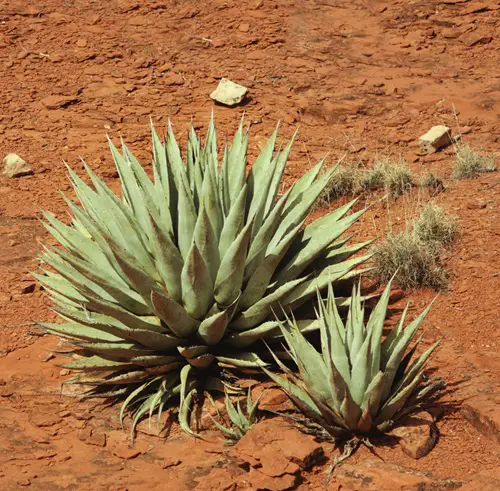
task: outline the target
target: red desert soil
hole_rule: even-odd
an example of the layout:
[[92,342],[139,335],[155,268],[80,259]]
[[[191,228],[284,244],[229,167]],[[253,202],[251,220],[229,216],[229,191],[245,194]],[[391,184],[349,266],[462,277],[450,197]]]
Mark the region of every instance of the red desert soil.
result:
[[[46,234],[40,222],[40,207],[62,216],[67,212],[58,190],[69,190],[63,161],[81,170],[80,155],[115,188],[117,181],[104,136],[123,137],[144,163],[149,161],[149,117],[162,129],[170,116],[178,134],[184,133],[192,116],[203,130],[213,108],[220,136],[234,130],[244,111],[252,124],[251,159],[280,118],[283,137],[289,137],[298,125],[301,131],[288,167],[287,180],[295,179],[328,151],[332,162],[347,152],[347,159],[371,165],[374,155],[389,152],[406,157],[417,176],[431,170],[445,179],[448,187],[436,200],[460,219],[460,237],[444,260],[451,271],[451,291],[439,297],[426,324],[426,343],[445,337],[431,365],[454,389],[453,399],[464,402],[461,410],[447,412],[438,424],[441,435],[434,451],[418,461],[406,456],[398,446],[378,448],[376,457],[365,449],[336,471],[329,490],[364,489],[500,489],[499,237],[499,178],[496,172],[465,181],[449,181],[453,160],[453,148],[429,156],[419,154],[418,137],[435,124],[447,124],[472,144],[490,152],[499,152],[500,48],[500,8],[497,1],[455,0],[274,0],[172,0],[44,1],[10,0],[0,5],[0,147],[2,156],[16,152],[32,166],[34,175],[15,179],[0,178],[0,442],[0,488],[132,490],[153,489],[247,490],[321,489],[329,466],[316,460],[321,446],[275,418],[262,423],[230,451],[209,430],[206,443],[180,434],[174,424],[169,439],[161,439],[143,422],[134,449],[127,448],[127,434],[119,427],[116,410],[60,394],[60,384],[68,375],[57,366],[65,359],[50,352],[58,346],[56,337],[34,337],[32,321],[55,319],[43,295],[27,272],[36,268],[35,257]],[[417,189],[407,198],[374,206],[358,226],[362,236],[382,236],[390,222],[397,227],[428,196]],[[242,108],[215,107],[208,96],[222,76],[249,87],[251,98]],[[433,291],[405,292],[418,310],[433,298]],[[279,392],[267,405],[281,405]],[[332,446],[321,445],[329,457]]]

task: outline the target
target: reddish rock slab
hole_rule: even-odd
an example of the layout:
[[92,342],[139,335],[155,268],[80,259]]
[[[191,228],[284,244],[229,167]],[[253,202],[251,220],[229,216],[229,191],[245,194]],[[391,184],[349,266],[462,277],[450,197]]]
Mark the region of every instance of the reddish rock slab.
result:
[[415,459],[419,459],[427,455],[434,447],[438,438],[438,430],[431,415],[427,413],[422,413],[415,416],[407,418],[402,422],[402,425],[394,429],[391,434],[397,437],[400,445],[404,453]]
[[335,471],[332,483],[332,489],[374,491],[394,491],[427,490],[435,489],[445,490],[458,488],[464,483],[450,479],[442,479],[431,474],[417,471],[404,467],[395,464],[387,463],[377,459],[368,459],[355,464],[343,464]]
[[65,107],[77,101],[77,99],[73,97],[58,95],[51,95],[46,97],[41,100],[42,104],[49,110],[57,109]]
[[251,428],[245,436],[229,451],[229,455],[233,462],[234,467],[239,469],[242,473],[238,481],[252,489],[268,489],[272,491],[279,491],[291,488],[296,485],[302,470],[308,470],[317,463],[324,461],[324,448],[310,436],[304,434],[291,426],[281,418],[273,418],[271,419],[263,420]]
[[467,420],[483,435],[496,443],[500,444],[500,398],[491,396],[475,396],[464,402],[462,409],[462,413]]
[[493,38],[486,34],[479,32],[474,32],[470,33],[467,33],[460,37],[461,41],[467,46],[472,47],[479,44],[487,44],[491,42]]
[[[268,468],[272,465],[279,468],[279,472],[295,473],[299,468],[309,469],[316,463],[321,462],[324,458],[324,451],[322,446],[311,437],[302,433],[279,418],[264,420],[252,427],[248,432],[231,450],[232,454],[245,460],[255,467],[259,466]],[[278,476],[277,468],[270,473]],[[272,464],[267,459],[275,460]]]
[[255,490],[283,491],[292,489],[296,486],[298,479],[298,475],[287,474],[277,477],[270,477],[255,469],[251,469],[248,476],[245,476],[245,480],[249,485],[248,489]]
[[61,422],[62,418],[56,415],[40,413],[36,413],[31,416],[30,420],[33,424],[38,427],[50,427],[55,425]]
[[171,467],[175,467],[181,464],[182,463],[181,459],[173,457],[169,457],[163,462],[162,467],[163,469],[167,469]]
[[460,491],[475,491],[479,490],[484,491],[498,491],[500,488],[500,465],[497,468],[481,472],[471,481],[460,488]]
[[107,438],[105,433],[100,431],[94,430],[93,430],[90,437],[88,437],[85,441],[87,444],[96,446],[101,447],[105,447],[106,445]]
[[139,456],[142,452],[139,450],[131,448],[125,447],[119,447],[113,450],[113,454],[117,457],[121,459],[128,460],[133,459]]
[[[288,397],[282,390],[277,388],[272,387],[266,389],[260,401],[259,406],[260,410],[282,411],[286,409],[290,409],[293,408],[293,404]],[[262,392],[261,387],[257,386],[252,392],[252,396],[255,400]]]

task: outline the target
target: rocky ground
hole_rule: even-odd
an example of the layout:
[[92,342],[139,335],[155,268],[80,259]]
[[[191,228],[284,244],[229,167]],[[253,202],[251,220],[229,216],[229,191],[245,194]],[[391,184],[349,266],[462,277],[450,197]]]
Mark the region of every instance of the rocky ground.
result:
[[[462,402],[457,409],[448,409],[437,425],[440,435],[433,452],[417,461],[390,440],[373,455],[365,448],[337,470],[327,490],[500,489],[499,300],[499,178],[496,172],[465,181],[452,181],[453,147],[431,155],[421,154],[417,138],[435,124],[445,124],[469,143],[488,152],[499,152],[500,49],[500,5],[492,0],[381,0],[254,0],[242,3],[231,0],[109,0],[37,1],[11,0],[0,5],[0,150],[20,155],[33,169],[32,175],[16,178],[0,177],[0,422],[0,488],[133,490],[148,489],[252,490],[319,489],[324,486],[329,458],[338,454],[330,444],[319,444],[276,418],[258,424],[236,447],[226,448],[209,429],[206,442],[190,439],[171,426],[168,439],[156,437],[156,428],[143,423],[133,450],[119,425],[116,409],[78,401],[60,388],[68,374],[58,367],[63,358],[53,354],[58,339],[36,336],[33,320],[54,320],[43,295],[28,273],[37,267],[34,259],[46,234],[39,221],[41,207],[62,216],[66,213],[59,191],[69,190],[63,161],[81,170],[80,155],[112,186],[118,184],[104,136],[123,137],[144,163],[149,161],[149,118],[161,129],[171,117],[176,131],[182,135],[192,117],[198,129],[204,129],[213,109],[221,137],[235,129],[244,111],[251,126],[250,156],[254,157],[279,118],[284,138],[301,128],[286,176],[289,183],[329,151],[332,164],[338,157],[370,167],[376,155],[387,153],[404,156],[417,176],[432,170],[446,181],[447,190],[434,199],[460,219],[460,237],[444,260],[452,275],[450,292],[440,295],[426,324],[426,344],[445,337],[431,367],[453,390],[446,401]],[[430,196],[418,189],[401,199],[373,206],[357,228],[361,236],[382,236],[389,226],[399,227]],[[215,106],[209,95],[223,76],[250,88],[246,103],[232,108]],[[425,290],[403,295],[418,309],[435,296]],[[276,409],[287,403],[279,393],[270,391],[263,403]],[[375,201],[374,196],[363,196],[362,201]]]

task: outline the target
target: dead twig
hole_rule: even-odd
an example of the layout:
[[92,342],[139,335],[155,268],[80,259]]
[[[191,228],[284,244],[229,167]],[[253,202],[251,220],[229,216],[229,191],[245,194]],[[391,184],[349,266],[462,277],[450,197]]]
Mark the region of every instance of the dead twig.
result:
[[213,43],[213,40],[209,38],[202,37],[196,36],[192,36],[191,39],[201,40],[202,41],[210,43]]
[[43,52],[26,49],[22,44],[21,47],[26,53],[36,55],[41,57],[50,58],[50,55],[47,53],[43,53]]
[[37,55],[43,57],[50,58],[50,56],[49,54],[36,51],[29,51],[30,55],[31,54]]

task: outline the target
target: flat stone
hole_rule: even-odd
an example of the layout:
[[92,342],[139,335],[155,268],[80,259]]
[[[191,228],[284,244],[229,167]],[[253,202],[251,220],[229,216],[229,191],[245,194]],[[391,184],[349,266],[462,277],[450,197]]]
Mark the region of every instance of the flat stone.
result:
[[170,71],[173,67],[172,63],[166,62],[168,63],[164,63],[159,69],[160,72],[162,73]]
[[84,441],[90,437],[92,433],[92,429],[89,427],[85,427],[83,428],[77,432],[77,437],[80,441]]
[[200,426],[204,429],[217,429],[215,422],[219,422],[219,415],[227,410],[224,402],[220,400],[215,400],[215,405],[209,404],[205,404],[203,408],[199,422]]
[[281,452],[279,451],[279,447],[273,444],[269,444],[264,446],[259,452],[259,458],[260,462],[259,471],[270,477],[280,477],[288,474],[293,475],[298,473],[300,469],[299,466]]
[[421,413],[416,416],[406,418],[401,425],[394,429],[391,433],[398,438],[401,447],[404,453],[415,459],[419,459],[427,455],[434,447],[437,441],[438,435],[438,431],[431,415],[427,413]]
[[139,450],[126,447],[120,447],[113,450],[113,454],[120,459],[129,460],[133,459],[140,455],[142,452]]
[[311,469],[314,465],[318,464],[325,460],[324,448],[311,438],[296,438],[294,439],[278,441],[278,445],[280,446],[284,456],[292,462],[300,466],[302,469],[307,470]]
[[492,40],[492,36],[479,32],[473,32],[471,33],[467,33],[463,35],[460,39],[466,46],[471,47],[480,44],[489,44]]
[[47,353],[42,353],[40,356],[40,361],[45,362],[47,362],[54,358],[56,358],[55,357],[54,353],[50,352],[45,352]]
[[38,460],[49,459],[57,456],[57,452],[49,450],[47,450],[43,451],[35,452],[34,457]]
[[334,473],[335,485],[340,485],[341,489],[371,491],[393,491],[435,489],[454,489],[461,486],[464,483],[449,479],[443,479],[426,472],[421,472],[394,464],[389,463],[376,459],[367,459],[355,464],[344,463],[336,469]]
[[73,97],[58,95],[51,95],[42,99],[41,102],[47,109],[52,110],[62,108],[67,106],[72,103],[76,101],[77,99]]
[[442,30],[442,36],[447,39],[455,39],[464,34],[463,29],[454,27],[455,28],[450,28]]
[[249,484],[249,489],[256,490],[283,491],[295,488],[298,480],[298,475],[286,474],[276,477],[270,477],[256,469],[251,468],[249,473],[245,477],[245,481]]
[[482,396],[478,395],[467,400],[462,407],[462,413],[467,420],[483,435],[487,438],[500,444],[500,398],[495,398],[491,395]]
[[486,208],[486,203],[482,202],[475,201],[471,201],[467,203],[467,209],[472,209],[470,210],[478,209],[482,209]]
[[1,388],[0,386],[0,398],[6,398],[10,397],[14,394],[14,390],[2,386]]
[[33,174],[33,172],[29,165],[20,157],[16,154],[11,153],[6,156],[3,160],[3,172],[7,177],[12,178],[20,177]]
[[440,149],[447,146],[452,143],[450,128],[446,126],[442,125],[438,125],[433,127],[425,134],[420,137],[419,140],[422,151],[426,153],[434,153]]
[[169,457],[163,462],[162,467],[164,469],[168,469],[168,468],[177,466],[181,464],[182,463],[181,459],[173,457]]
[[[273,388],[274,387],[266,389],[261,399],[258,407],[262,410],[283,411],[284,409],[288,409],[293,408],[293,404],[288,397],[281,389]],[[255,400],[261,393],[262,391],[259,386],[258,388],[254,389],[252,394]]]
[[92,418],[92,414],[91,416],[90,412],[84,411],[72,411],[71,414],[75,419],[83,421],[86,421]]
[[184,84],[184,79],[181,74],[177,73],[171,73],[166,77],[165,84],[171,86],[176,86]]
[[222,78],[219,83],[218,87],[209,95],[212,99],[221,104],[229,106],[234,106],[238,104],[243,100],[247,93],[249,89],[241,85],[235,83],[227,79]]
[[223,41],[225,40],[218,39],[214,39],[212,43],[212,47],[217,48],[221,48],[225,46],[227,44]]
[[460,11],[460,15],[464,15],[463,16],[471,14],[476,13],[484,12],[490,10],[490,6],[484,3],[478,2],[473,2],[470,6]]
[[317,442],[310,436],[306,435],[295,428],[285,423],[279,418],[264,420],[253,426],[231,450],[231,456],[247,463],[269,477],[281,477],[288,474],[295,475],[302,469],[308,470],[316,464],[324,460],[324,450],[321,444]]
[[461,487],[459,491],[475,491],[479,490],[484,491],[498,491],[500,488],[500,466],[492,469],[486,470],[474,475],[473,480]]
[[107,438],[106,439],[106,434],[103,432],[93,430],[90,437],[88,437],[85,441],[87,444],[96,446],[105,447]]
[[[235,491],[240,488],[234,479],[238,476],[233,474],[226,468],[214,467],[208,474],[202,476],[198,481],[198,489],[202,486],[204,491]],[[171,484],[170,480],[169,484]]]
[[59,416],[55,415],[40,413],[34,413],[30,419],[33,424],[38,427],[50,427],[55,425],[61,422],[63,420]]

